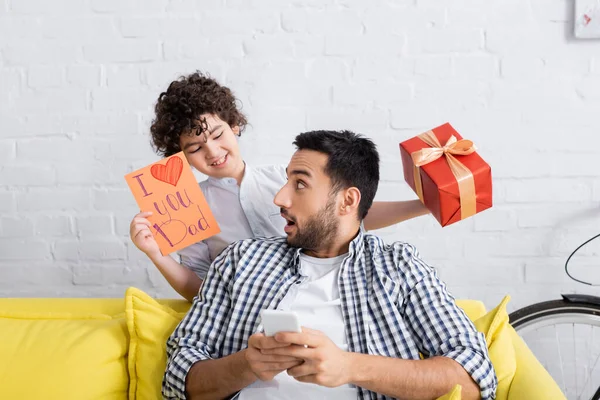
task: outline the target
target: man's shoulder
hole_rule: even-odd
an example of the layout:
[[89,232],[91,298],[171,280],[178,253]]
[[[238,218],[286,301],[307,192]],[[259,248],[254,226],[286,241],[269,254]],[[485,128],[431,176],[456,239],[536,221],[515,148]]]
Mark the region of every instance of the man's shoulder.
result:
[[380,238],[374,235],[368,234],[365,236],[366,244],[374,272],[382,276],[387,276],[407,290],[413,287],[425,277],[433,272],[433,268],[422,260],[418,251],[414,245],[401,241],[397,241],[387,244]]
[[365,247],[367,248],[373,263],[377,267],[387,270],[393,270],[401,272],[405,272],[414,268],[420,269],[427,266],[420,258],[420,255],[416,247],[409,243],[402,241],[395,241],[387,244],[382,238],[372,234],[364,234]]
[[418,255],[416,248],[412,244],[402,241],[395,241],[387,244],[383,239],[376,235],[368,233],[365,233],[363,241],[364,239],[365,244],[374,255],[378,254],[392,256],[405,256]]
[[280,253],[285,253],[291,251],[292,249],[288,244],[285,237],[277,236],[272,237],[258,237],[239,240],[229,245],[223,252],[233,254],[240,256],[244,255],[255,256],[260,256],[265,254]]

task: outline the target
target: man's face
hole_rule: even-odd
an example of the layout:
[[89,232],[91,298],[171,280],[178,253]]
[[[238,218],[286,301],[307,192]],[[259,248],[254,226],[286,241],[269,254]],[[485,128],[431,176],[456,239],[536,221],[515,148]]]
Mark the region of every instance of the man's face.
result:
[[201,135],[183,133],[180,137],[180,146],[184,153],[190,165],[197,169],[200,172],[206,175],[217,178],[232,177],[243,169],[243,161],[240,154],[236,136],[239,135],[239,127],[232,128],[217,116],[212,114],[203,114],[199,119],[198,124],[205,129]]
[[337,197],[331,194],[331,181],[324,171],[328,159],[327,155],[311,150],[299,150],[292,157],[287,169],[288,181],[275,197],[274,202],[281,210],[281,214],[287,221],[285,228],[288,243],[292,246],[310,250],[317,250],[328,246],[337,235],[339,224],[337,209]]

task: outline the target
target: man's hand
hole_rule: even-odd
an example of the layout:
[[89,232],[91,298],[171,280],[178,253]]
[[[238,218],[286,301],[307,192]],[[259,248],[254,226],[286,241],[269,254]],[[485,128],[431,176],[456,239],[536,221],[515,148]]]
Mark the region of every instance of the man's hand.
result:
[[280,373],[288,369],[300,365],[303,361],[293,356],[273,354],[267,354],[272,350],[290,347],[290,343],[275,340],[273,337],[267,337],[262,333],[258,333],[251,336],[248,341],[248,347],[244,354],[251,370],[259,380],[266,381],[271,380]]
[[349,359],[351,354],[342,350],[335,344],[322,332],[302,327],[302,333],[285,332],[275,334],[277,342],[287,345],[267,350],[263,350],[263,354],[293,357],[304,361],[302,364],[288,368],[288,374],[300,382],[311,383],[328,387],[336,387],[350,382]]

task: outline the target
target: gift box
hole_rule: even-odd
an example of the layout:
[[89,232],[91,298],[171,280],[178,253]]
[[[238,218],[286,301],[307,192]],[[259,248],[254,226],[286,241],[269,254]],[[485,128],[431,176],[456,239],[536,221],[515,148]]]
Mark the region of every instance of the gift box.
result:
[[405,180],[417,194],[420,199],[442,226],[446,226],[469,217],[492,206],[492,189],[491,168],[477,153],[473,142],[469,140],[464,140],[450,124],[446,123],[434,129],[400,143],[400,149]]

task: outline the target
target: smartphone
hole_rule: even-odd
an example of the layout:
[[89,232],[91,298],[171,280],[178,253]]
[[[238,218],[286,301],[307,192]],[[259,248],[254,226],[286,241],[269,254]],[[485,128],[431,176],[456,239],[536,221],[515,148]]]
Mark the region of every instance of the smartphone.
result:
[[279,332],[301,332],[301,328],[298,316],[295,312],[291,311],[273,310],[261,310],[261,317],[263,329],[266,336],[272,336]]

